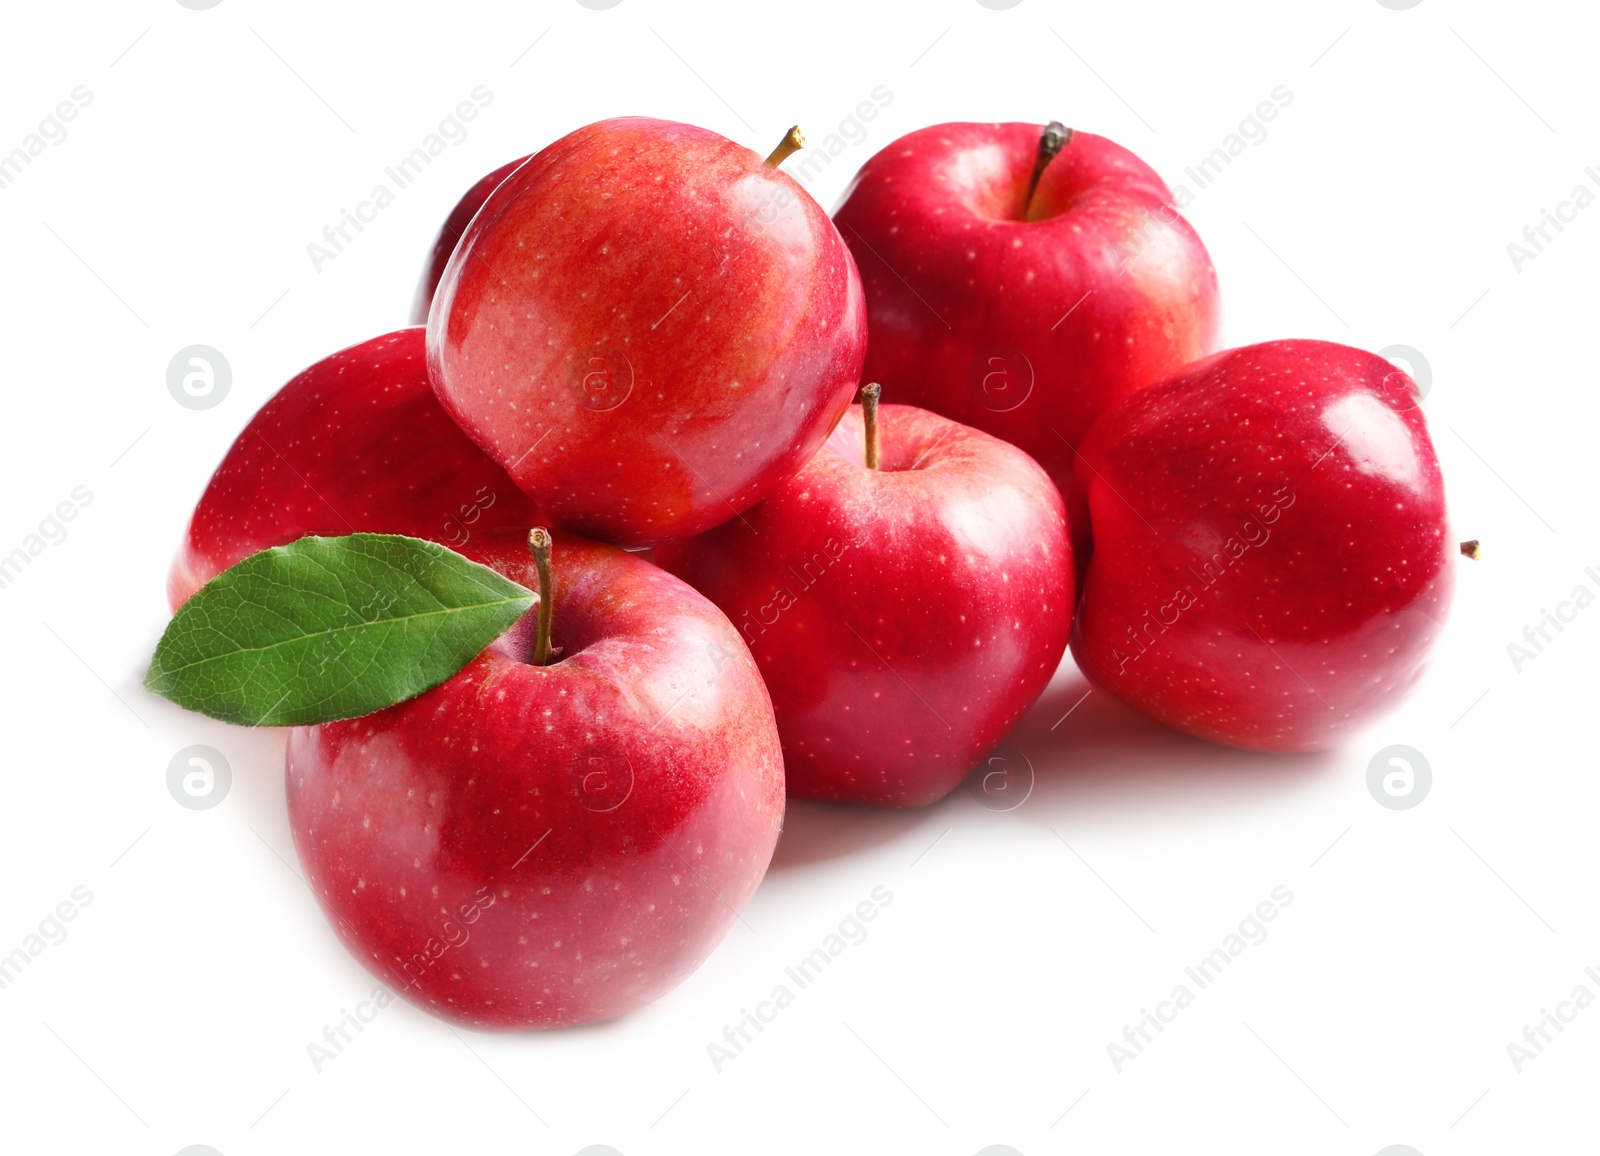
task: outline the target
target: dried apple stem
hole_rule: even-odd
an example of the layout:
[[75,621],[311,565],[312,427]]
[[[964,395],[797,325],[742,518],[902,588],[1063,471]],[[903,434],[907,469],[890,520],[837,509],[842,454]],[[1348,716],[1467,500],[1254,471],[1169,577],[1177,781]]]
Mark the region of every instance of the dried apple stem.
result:
[[804,138],[798,125],[791,127],[784,137],[766,158],[764,162],[765,167],[775,168],[782,164],[784,160],[804,146]]
[[860,395],[863,412],[865,439],[865,464],[867,469],[877,469],[879,465],[879,448],[878,407],[882,387],[877,383],[869,383],[861,388]]
[[1052,120],[1044,129],[1040,138],[1034,167],[1030,179],[1024,202],[1023,216],[1026,220],[1028,209],[1043,172],[1051,160],[1060,153],[1071,138],[1073,131],[1058,121]]
[[541,667],[547,665],[550,652],[553,601],[551,567],[552,537],[545,527],[536,527],[530,531],[528,541],[534,557],[539,579],[539,598],[537,631],[532,665]]

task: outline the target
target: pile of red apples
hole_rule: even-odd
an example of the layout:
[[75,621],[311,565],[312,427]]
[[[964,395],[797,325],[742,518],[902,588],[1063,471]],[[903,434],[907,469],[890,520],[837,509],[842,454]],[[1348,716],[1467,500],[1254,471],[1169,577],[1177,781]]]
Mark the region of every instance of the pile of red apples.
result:
[[962,782],[1032,706],[1068,650],[1091,683],[1170,728],[1244,749],[1294,753],[1337,746],[1415,683],[1447,613],[1453,578],[1441,475],[1412,378],[1379,356],[1322,340],[1283,340],[1217,352],[1220,295],[1210,257],[1158,174],[1116,143],[1054,124],[938,124],[898,139],[866,162],[832,219],[782,167],[798,132],[765,157],[704,128],[633,117],[587,126],[483,178],[444,222],[407,327],[338,352],[295,376],[250,420],[195,508],[167,587],[173,609],[246,557],[308,537],[377,532],[434,541],[539,592],[538,605],[449,679],[378,713],[293,728],[287,743],[287,803],[296,846],[318,900],[348,949],[392,989],[439,1016],[483,1028],[526,1029],[604,1021],[661,997],[711,953],[763,877],[778,838],[786,796],[905,809],[933,804]]

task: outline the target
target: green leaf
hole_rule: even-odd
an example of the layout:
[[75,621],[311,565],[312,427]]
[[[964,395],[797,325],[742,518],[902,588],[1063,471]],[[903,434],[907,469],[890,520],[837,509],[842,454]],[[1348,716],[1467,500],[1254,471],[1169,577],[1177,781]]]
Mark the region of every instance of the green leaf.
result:
[[188,709],[226,721],[251,725],[304,725],[361,716],[411,698],[453,676],[537,601],[530,590],[437,544],[403,536],[362,533],[338,538],[310,537],[251,555],[215,578],[180,607],[157,646],[145,682],[146,688]]

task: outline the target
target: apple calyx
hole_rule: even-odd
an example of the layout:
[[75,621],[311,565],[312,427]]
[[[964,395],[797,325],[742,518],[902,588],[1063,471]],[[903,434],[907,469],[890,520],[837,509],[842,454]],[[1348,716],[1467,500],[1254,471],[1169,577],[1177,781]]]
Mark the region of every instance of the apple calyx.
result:
[[529,531],[528,543],[534,557],[539,579],[537,630],[532,664],[541,667],[547,665],[551,656],[551,626],[553,609],[551,561],[552,538],[547,528],[535,527]]
[[1034,167],[1030,179],[1023,207],[1023,220],[1027,219],[1027,212],[1043,172],[1052,159],[1059,154],[1071,139],[1074,131],[1058,121],[1053,120],[1044,127],[1040,138]]
[[1471,539],[1460,543],[1459,548],[1462,555],[1473,560],[1479,560],[1482,556],[1482,552],[1479,540]]
[[873,382],[862,387],[859,394],[863,413],[865,451],[864,455],[866,468],[870,470],[879,469],[879,452],[878,407],[881,394],[881,384]]
[[781,165],[784,160],[804,146],[804,137],[798,125],[790,127],[784,137],[764,160],[764,167],[775,168]]

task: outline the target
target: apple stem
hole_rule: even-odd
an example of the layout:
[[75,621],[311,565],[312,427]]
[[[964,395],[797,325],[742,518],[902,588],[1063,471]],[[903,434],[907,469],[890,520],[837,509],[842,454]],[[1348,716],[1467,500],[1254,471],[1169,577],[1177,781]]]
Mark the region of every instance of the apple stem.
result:
[[1040,138],[1035,162],[1024,203],[1024,219],[1045,168],[1055,156],[1059,154],[1070,140],[1074,130],[1068,128],[1060,122],[1052,120],[1045,127]]
[[804,137],[798,125],[794,125],[788,130],[784,137],[766,158],[764,162],[765,167],[775,168],[782,164],[784,160],[804,146]]
[[534,557],[539,579],[539,598],[537,631],[532,665],[541,666],[547,665],[550,653],[551,629],[553,605],[551,566],[552,540],[550,532],[545,527],[535,527],[529,532],[528,541]]
[[1479,540],[1474,539],[1472,540],[1464,541],[1460,543],[1460,553],[1471,560],[1479,560],[1482,556],[1482,552]]
[[878,407],[882,387],[877,383],[869,383],[860,389],[860,399],[863,410],[865,445],[865,464],[867,469],[877,469],[879,465],[879,448]]

